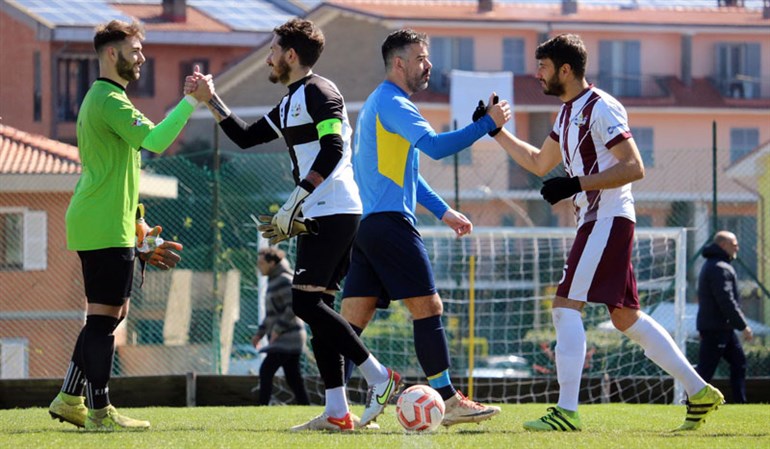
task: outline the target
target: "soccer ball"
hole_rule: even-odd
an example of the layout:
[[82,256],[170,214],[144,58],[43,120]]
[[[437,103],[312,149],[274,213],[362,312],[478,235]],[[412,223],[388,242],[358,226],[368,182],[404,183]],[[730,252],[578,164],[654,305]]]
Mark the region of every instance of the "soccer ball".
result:
[[398,421],[406,430],[415,432],[432,431],[439,427],[443,419],[445,411],[445,403],[437,391],[426,385],[414,385],[404,390],[398,399],[396,406],[396,413]]

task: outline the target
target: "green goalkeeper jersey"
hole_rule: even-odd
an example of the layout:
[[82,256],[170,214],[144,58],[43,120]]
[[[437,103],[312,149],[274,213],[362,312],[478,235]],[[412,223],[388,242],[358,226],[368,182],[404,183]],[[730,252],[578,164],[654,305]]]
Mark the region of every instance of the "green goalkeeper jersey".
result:
[[135,215],[138,201],[139,179],[141,161],[140,146],[154,126],[129,100],[123,87],[109,80],[101,78],[94,82],[83,100],[77,121],[77,138],[82,170],[81,175],[66,213],[66,225],[67,247],[71,250],[90,250],[117,247],[135,247]]

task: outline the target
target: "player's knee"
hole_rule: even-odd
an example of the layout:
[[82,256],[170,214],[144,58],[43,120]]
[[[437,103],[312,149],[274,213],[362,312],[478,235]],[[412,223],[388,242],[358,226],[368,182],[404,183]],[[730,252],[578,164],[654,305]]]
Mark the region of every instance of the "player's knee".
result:
[[309,323],[312,321],[313,317],[318,315],[318,309],[322,303],[320,293],[294,289],[292,292],[292,306],[294,314],[305,322]]
[[415,320],[426,318],[443,314],[443,304],[438,294],[435,294],[431,296],[405,299],[404,303],[409,310]]

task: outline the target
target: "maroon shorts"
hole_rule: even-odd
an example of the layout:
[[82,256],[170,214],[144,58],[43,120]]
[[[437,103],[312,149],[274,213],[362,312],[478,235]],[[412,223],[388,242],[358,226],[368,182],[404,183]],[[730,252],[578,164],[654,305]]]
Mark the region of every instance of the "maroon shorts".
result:
[[631,220],[621,217],[601,219],[586,223],[578,229],[576,237],[564,267],[563,276],[557,288],[557,296],[574,300],[605,304],[611,309],[618,308],[640,309],[636,281],[631,260],[635,226]]

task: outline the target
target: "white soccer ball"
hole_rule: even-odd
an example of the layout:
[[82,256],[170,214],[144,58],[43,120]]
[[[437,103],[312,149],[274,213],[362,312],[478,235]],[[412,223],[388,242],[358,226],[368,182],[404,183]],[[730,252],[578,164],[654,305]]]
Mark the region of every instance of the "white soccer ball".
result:
[[437,429],[440,425],[443,419],[445,411],[445,403],[437,391],[426,385],[414,385],[404,390],[398,399],[396,406],[396,413],[399,423],[408,431],[417,432],[432,431]]

